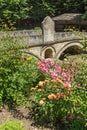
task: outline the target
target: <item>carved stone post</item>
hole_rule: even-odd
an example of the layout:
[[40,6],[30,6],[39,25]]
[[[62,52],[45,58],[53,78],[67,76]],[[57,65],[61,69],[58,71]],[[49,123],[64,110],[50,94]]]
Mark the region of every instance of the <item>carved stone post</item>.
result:
[[42,23],[42,27],[43,37],[43,42],[45,43],[49,42],[53,42],[54,40],[55,27],[54,22],[51,18],[52,17],[46,16],[48,17],[45,17]]

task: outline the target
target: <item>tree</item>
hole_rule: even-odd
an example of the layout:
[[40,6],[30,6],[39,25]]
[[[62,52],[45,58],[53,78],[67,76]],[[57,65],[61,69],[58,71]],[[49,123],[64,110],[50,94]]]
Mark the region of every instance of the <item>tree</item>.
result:
[[81,13],[85,14],[83,16],[84,19],[87,19],[87,0],[35,0],[37,1],[33,0],[8,0],[10,1],[6,0],[0,0],[0,18],[2,19],[6,19],[4,20],[10,19],[14,21],[19,22],[22,20],[26,20],[27,18],[27,20],[31,19],[35,22],[36,21],[42,21],[43,18],[47,16],[47,15],[52,16],[58,15],[64,13]]
[[28,3],[31,8],[31,10],[29,10],[28,15],[29,13],[28,17],[34,19],[38,20],[39,19],[43,18],[48,15],[49,15],[53,16],[55,13],[55,5],[52,5],[51,2],[44,0],[40,0],[34,1],[36,0],[29,0],[31,1],[28,0]]
[[81,17],[85,20],[87,20],[87,0],[83,0],[84,10],[85,10],[83,16]]
[[26,13],[29,8],[27,8],[27,0],[8,0],[10,1],[6,0],[0,0],[0,18],[2,19],[6,19],[4,20],[9,19],[10,19],[14,21],[18,20],[19,19],[25,18],[26,17]]

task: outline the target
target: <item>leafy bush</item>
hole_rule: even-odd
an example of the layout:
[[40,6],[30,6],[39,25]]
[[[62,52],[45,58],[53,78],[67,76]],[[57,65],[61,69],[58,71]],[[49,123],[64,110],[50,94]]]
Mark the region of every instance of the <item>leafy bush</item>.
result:
[[24,126],[17,120],[13,121],[7,120],[9,121],[7,121],[1,125],[0,126],[0,130],[25,130]]
[[79,68],[78,75],[76,76],[76,80],[75,78],[77,85],[78,83],[78,87],[82,87],[84,90],[84,88],[87,89],[86,87],[87,85],[87,56],[83,56],[83,63],[80,63],[79,66],[80,70]]
[[35,65],[36,59],[28,55],[24,55],[20,50],[21,49],[25,49],[26,45],[22,45],[18,39],[13,39],[8,35],[6,33],[2,36],[0,44],[1,49],[0,52],[0,104],[2,105],[4,103],[15,103],[20,104],[25,103],[27,99],[29,96],[29,91],[31,87],[35,86],[38,80],[40,75],[38,74],[38,70],[36,64]]
[[[46,60],[39,62],[38,65],[42,73],[42,75],[45,74],[46,78],[45,80],[39,82],[36,86],[36,87],[30,89],[31,91],[31,97],[33,101],[34,99],[33,109],[35,120],[39,120],[43,125],[44,122],[48,123],[48,125],[52,126],[56,124],[60,121],[62,122],[67,121],[71,123],[74,120],[79,120],[80,125],[81,124],[83,123],[84,130],[85,130],[85,126],[87,117],[86,108],[87,110],[87,105],[85,102],[87,98],[86,93],[86,89],[80,89],[77,87],[77,83],[75,81],[76,73],[74,73],[75,72],[68,69],[68,71],[65,69],[61,67],[56,63],[51,60],[47,59]],[[72,71],[73,73],[71,73]]]
[[81,120],[78,119],[73,119],[70,124],[70,126],[66,129],[69,130],[87,130],[87,126],[85,125],[83,124],[85,124],[82,118],[82,120],[80,119]]
[[39,118],[39,121],[43,121],[47,123],[48,121],[48,124],[53,125],[59,120],[61,120],[67,117],[69,117],[72,110],[72,108],[73,104],[69,102],[71,101],[70,97],[72,93],[71,88],[67,85],[62,82],[63,81],[56,79],[58,80],[53,79],[55,80],[51,79],[53,80],[48,80],[40,81],[35,88],[31,88],[32,99],[35,101],[34,107],[33,109],[36,115],[35,117],[38,121]]

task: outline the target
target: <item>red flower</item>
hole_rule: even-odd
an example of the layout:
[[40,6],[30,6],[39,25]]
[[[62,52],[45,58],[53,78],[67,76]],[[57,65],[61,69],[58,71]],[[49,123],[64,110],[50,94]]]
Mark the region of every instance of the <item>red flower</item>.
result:
[[56,96],[56,99],[61,99],[59,98],[63,97],[64,93],[62,92],[58,92]]
[[71,111],[69,117],[72,121],[73,118],[73,115]]

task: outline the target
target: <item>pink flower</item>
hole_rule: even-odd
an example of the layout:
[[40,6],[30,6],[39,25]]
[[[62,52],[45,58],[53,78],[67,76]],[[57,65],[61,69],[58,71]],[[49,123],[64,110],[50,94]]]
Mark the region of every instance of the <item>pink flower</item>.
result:
[[49,64],[49,68],[50,67],[54,66],[54,63],[52,59],[48,58],[49,59],[45,59],[45,62]]
[[48,71],[48,67],[47,69],[48,65],[44,62],[40,62],[42,61],[38,62],[38,64],[37,64],[40,69],[42,73],[47,73]]
[[42,69],[41,67],[41,72],[44,73],[48,73],[48,69],[44,67]]
[[63,68],[60,70],[63,72],[65,72],[65,69]]
[[[68,69],[63,68],[58,65],[58,63],[55,63],[52,59],[48,58],[49,59],[45,59],[39,62],[37,63],[39,64],[37,64],[40,69],[42,73],[46,73],[54,79],[57,79],[58,78],[65,82],[67,82],[70,81],[71,77],[72,79],[72,74],[76,74],[75,73],[74,71],[71,71]],[[70,86],[66,83],[64,85],[64,86],[68,86],[68,87],[65,88],[69,89],[69,87]]]
[[56,63],[54,67],[54,71],[61,72],[61,67],[57,65],[59,64]]
[[58,74],[56,72],[50,71],[50,76],[55,79],[59,78],[58,77]]
[[65,81],[69,81],[70,79],[70,75],[64,72],[62,73],[64,80]]

